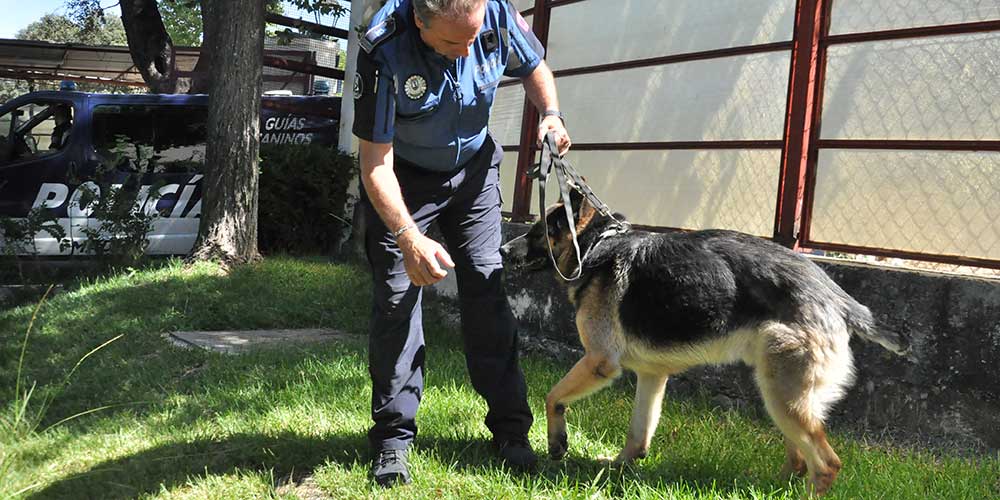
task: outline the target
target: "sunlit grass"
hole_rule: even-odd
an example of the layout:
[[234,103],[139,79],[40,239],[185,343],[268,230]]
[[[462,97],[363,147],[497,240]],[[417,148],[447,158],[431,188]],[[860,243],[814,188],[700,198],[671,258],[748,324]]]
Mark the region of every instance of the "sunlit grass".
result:
[[[570,454],[562,463],[543,459],[536,475],[513,475],[497,465],[491,453],[483,418],[486,406],[469,385],[458,336],[431,309],[425,317],[428,341],[427,386],[419,416],[420,432],[412,454],[415,484],[386,492],[372,487],[367,477],[369,455],[365,433],[370,421],[365,329],[368,315],[368,278],[365,271],[348,265],[278,258],[225,275],[209,264],[187,269],[178,263],[92,280],[51,299],[40,308],[23,360],[22,381],[36,384],[35,398],[52,398],[35,431],[18,435],[0,429],[0,498],[281,498],[276,486],[286,478],[312,477],[314,487],[331,498],[762,498],[773,499],[798,498],[804,490],[800,482],[782,483],[775,479],[783,457],[781,437],[767,420],[715,408],[700,399],[667,400],[650,456],[629,469],[608,469],[595,458],[614,454],[624,441],[633,391],[629,378],[570,408]],[[849,439],[834,433],[832,440],[846,466],[830,498],[995,498],[1000,494],[998,457],[960,458]],[[182,330],[290,328],[332,327],[358,335],[335,344],[299,345],[235,356],[178,348],[163,339],[166,332]],[[10,417],[21,341],[34,309],[34,304],[0,312],[0,412]],[[538,419],[529,436],[536,451],[545,451],[542,397],[568,368],[536,355],[524,359],[532,407]],[[57,389],[78,359],[102,343],[121,336],[82,363],[63,391]],[[108,405],[116,406],[43,430],[68,416]]]

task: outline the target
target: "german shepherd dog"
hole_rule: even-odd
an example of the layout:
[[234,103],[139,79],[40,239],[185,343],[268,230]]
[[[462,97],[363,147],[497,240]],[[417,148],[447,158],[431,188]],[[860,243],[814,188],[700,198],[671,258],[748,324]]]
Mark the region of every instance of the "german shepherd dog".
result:
[[[786,456],[781,478],[807,475],[813,493],[823,495],[836,479],[842,463],[826,439],[823,421],[830,407],[842,397],[854,376],[849,339],[854,333],[901,355],[905,351],[898,335],[875,332],[872,312],[849,296],[814,263],[802,255],[767,240],[734,231],[712,230],[679,233],[652,233],[635,230],[616,234],[614,219],[598,214],[594,207],[574,190],[571,199],[580,251],[586,254],[579,279],[564,282],[576,311],[576,323],[585,354],[547,396],[546,409],[549,455],[558,461],[567,453],[566,406],[610,384],[626,368],[638,375],[628,440],[615,460],[616,465],[645,457],[659,419],[667,378],[697,365],[742,362],[752,366],[766,409],[784,436]],[[525,235],[502,248],[509,265],[540,269],[553,266],[548,244],[561,273],[570,278],[579,266],[568,223],[560,202],[547,210],[547,234],[541,220]]]

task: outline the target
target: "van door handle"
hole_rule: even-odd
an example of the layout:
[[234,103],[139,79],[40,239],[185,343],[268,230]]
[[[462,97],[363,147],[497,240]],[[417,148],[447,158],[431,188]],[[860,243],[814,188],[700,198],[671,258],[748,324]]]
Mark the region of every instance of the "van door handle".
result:
[[68,169],[67,176],[70,179],[74,179],[74,181],[77,177],[77,163],[74,161],[70,161],[68,165]]

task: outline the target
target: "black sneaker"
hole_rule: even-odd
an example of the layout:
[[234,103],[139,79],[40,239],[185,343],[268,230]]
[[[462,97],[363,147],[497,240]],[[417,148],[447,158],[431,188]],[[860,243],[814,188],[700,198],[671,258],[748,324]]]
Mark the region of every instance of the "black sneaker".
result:
[[531,448],[527,437],[516,437],[518,438],[494,439],[493,444],[497,454],[507,467],[519,471],[528,471],[533,470],[537,463],[537,457]]
[[388,450],[381,450],[373,460],[371,474],[375,482],[379,485],[386,488],[390,488],[398,484],[408,484],[412,481],[408,469],[407,454],[406,450]]

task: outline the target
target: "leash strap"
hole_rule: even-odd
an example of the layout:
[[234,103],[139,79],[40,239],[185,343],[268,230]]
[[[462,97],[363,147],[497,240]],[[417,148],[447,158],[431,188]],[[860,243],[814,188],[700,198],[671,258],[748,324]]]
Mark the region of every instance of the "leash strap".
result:
[[[539,183],[539,212],[545,230],[550,258],[559,276],[566,281],[574,281],[582,275],[582,263],[593,249],[606,237],[626,232],[631,229],[631,224],[625,220],[616,218],[608,206],[598,198],[575,169],[563,158],[557,154],[558,149],[554,134],[551,130],[546,135],[542,150],[541,160],[537,167],[528,173],[528,177],[538,179]],[[564,276],[553,253],[545,213],[545,189],[548,178],[553,169],[555,170],[560,192],[560,196],[573,243],[577,262],[576,268],[571,277]],[[615,221],[617,227],[602,233],[599,240],[582,255],[580,249],[576,231],[570,195],[570,187],[582,194],[601,215],[608,217]]]
[[[559,276],[566,281],[574,281],[582,275],[582,258],[577,237],[570,199],[569,186],[566,182],[565,173],[559,166],[563,165],[561,161],[557,164],[557,156],[554,152],[558,151],[553,132],[548,132],[543,144],[541,161],[537,170],[528,175],[538,177],[539,183],[539,213],[543,221],[549,255]],[[562,273],[554,256],[545,213],[545,188],[549,174],[555,170],[567,223],[571,233],[577,262],[577,266],[571,277],[567,277]]]

